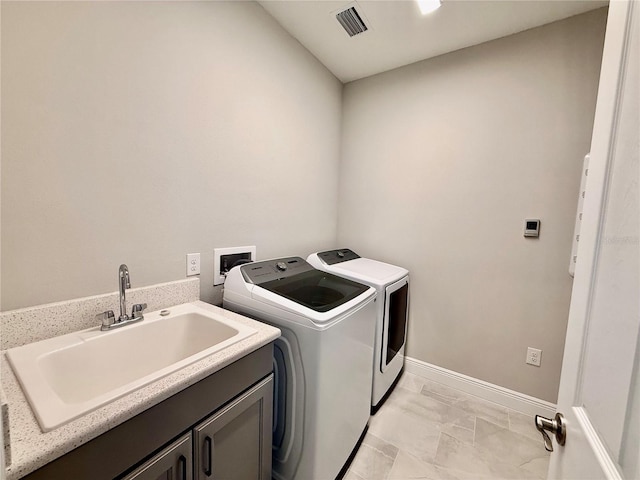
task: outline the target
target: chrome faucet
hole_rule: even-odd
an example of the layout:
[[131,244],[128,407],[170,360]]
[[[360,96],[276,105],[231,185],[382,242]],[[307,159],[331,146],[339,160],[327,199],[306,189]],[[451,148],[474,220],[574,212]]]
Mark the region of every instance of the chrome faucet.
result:
[[144,319],[143,312],[147,307],[146,303],[133,305],[131,315],[127,315],[126,296],[126,289],[131,288],[130,277],[128,267],[123,263],[119,268],[119,293],[120,315],[117,320],[112,309],[96,315],[96,319],[101,321],[101,330],[109,330],[113,328],[117,328],[127,324],[137,322]]
[[127,313],[126,304],[126,296],[125,289],[131,288],[130,279],[128,268],[125,264],[121,264],[119,268],[119,292],[120,314],[118,322],[125,321],[131,319]]

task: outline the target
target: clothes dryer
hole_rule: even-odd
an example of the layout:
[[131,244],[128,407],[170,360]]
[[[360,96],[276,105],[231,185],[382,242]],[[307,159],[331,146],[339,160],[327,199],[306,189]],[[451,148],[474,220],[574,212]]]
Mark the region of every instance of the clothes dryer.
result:
[[275,373],[273,451],[273,477],[279,480],[335,479],[342,469],[367,428],[370,411],[376,292],[373,288],[314,268],[300,257],[291,257],[246,264],[232,268],[226,276],[222,307],[279,327],[283,335],[274,342],[274,369]]
[[376,306],[375,337],[371,407],[371,414],[376,412],[399,378],[404,366],[404,362],[408,317],[409,285],[409,273],[407,269],[374,260],[361,257],[350,249],[338,249],[311,254],[306,260],[316,268],[375,288],[378,294],[378,301]]

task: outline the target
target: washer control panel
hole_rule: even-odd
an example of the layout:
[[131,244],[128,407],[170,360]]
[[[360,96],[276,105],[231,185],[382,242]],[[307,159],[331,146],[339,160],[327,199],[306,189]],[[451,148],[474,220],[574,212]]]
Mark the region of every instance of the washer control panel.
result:
[[245,281],[256,285],[274,280],[285,278],[315,269],[303,259],[299,257],[289,257],[283,258],[251,263],[241,266],[241,271]]
[[327,265],[331,265],[359,258],[361,257],[349,249],[338,249],[336,250],[321,252],[317,254],[321,261]]

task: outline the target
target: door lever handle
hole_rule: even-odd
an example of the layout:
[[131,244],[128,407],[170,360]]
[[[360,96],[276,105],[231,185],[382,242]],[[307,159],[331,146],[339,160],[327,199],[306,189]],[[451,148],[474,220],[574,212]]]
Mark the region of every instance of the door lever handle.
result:
[[559,445],[564,446],[566,439],[566,423],[564,417],[561,413],[556,413],[554,419],[550,419],[539,415],[535,415],[535,423],[536,429],[543,435],[545,449],[550,452],[553,452],[553,447],[551,439],[547,433],[547,431],[554,435]]

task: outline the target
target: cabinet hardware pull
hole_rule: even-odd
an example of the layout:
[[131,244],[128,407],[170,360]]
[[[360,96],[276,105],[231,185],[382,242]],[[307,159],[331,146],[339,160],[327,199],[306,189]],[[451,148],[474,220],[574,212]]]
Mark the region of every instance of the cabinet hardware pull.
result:
[[180,480],[187,480],[187,460],[185,456],[184,455],[180,455],[178,459],[178,463],[179,469],[181,475]]
[[[212,450],[213,442],[210,436],[206,436],[204,440],[203,447],[203,463],[206,458],[208,460],[203,464],[203,468],[204,472],[207,477],[211,476],[212,470]],[[206,469],[205,467],[206,464]]]

